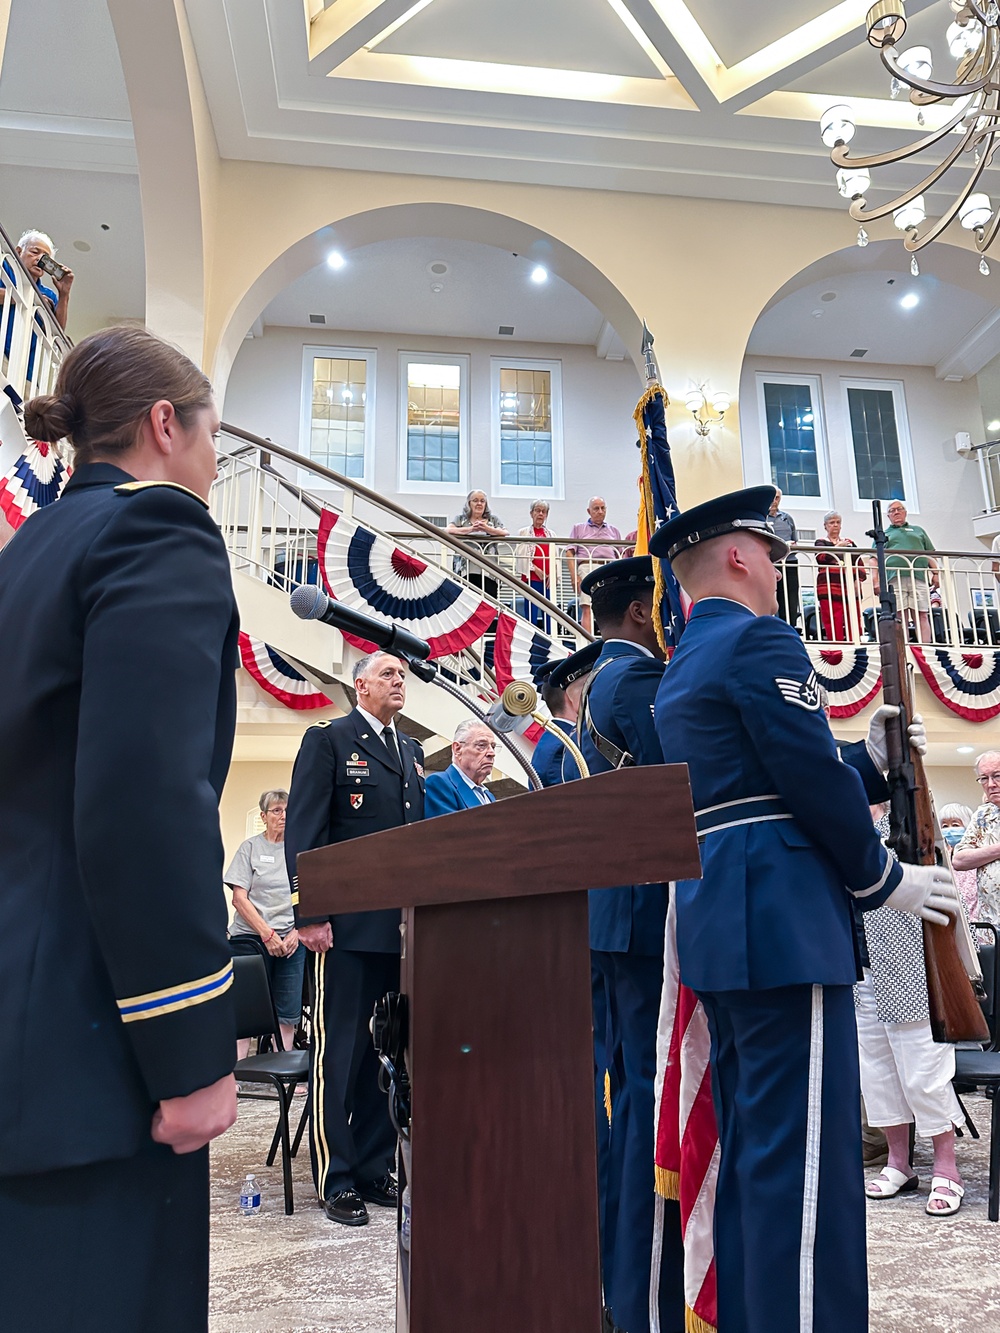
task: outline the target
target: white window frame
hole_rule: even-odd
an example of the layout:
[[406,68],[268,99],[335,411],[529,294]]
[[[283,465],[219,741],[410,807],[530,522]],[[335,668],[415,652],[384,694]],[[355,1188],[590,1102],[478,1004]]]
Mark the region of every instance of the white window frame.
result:
[[919,514],[920,509],[903,381],[844,376],[840,378],[847,459],[850,473],[853,511],[870,515],[872,498],[860,496],[851,424],[848,392],[850,388],[885,390],[892,392],[905,494],[904,502],[908,513]]
[[[299,440],[299,452],[303,455],[306,465],[303,471],[302,484],[309,484],[307,468],[314,461],[311,456],[312,395],[313,389],[313,362],[318,356],[325,359],[340,358],[363,360],[366,364],[366,383],[364,449],[364,469],[362,477],[348,479],[369,486],[373,485],[374,465],[377,354],[375,349],[320,344],[303,346],[302,389]],[[316,485],[315,477],[312,484]]]
[[828,441],[823,403],[822,378],[819,374],[757,371],[756,382],[763,476],[766,484],[771,484],[772,473],[764,391],[765,384],[807,385],[810,389],[816,445],[820,496],[785,495],[782,504],[784,509],[828,511],[833,507],[833,496],[830,472]]
[[[466,496],[469,489],[470,403],[471,355],[463,353],[428,353],[400,350],[398,354],[398,416],[397,447],[398,465],[397,488],[400,493]],[[412,480],[407,477],[408,384],[407,368],[410,363],[452,365],[460,366],[459,439],[459,480],[455,483]]]
[[[495,356],[490,358],[491,376],[490,399],[491,429],[491,498],[538,498],[561,500],[565,498],[563,434],[562,387],[562,362],[558,360],[546,360],[507,356]],[[552,459],[553,483],[549,488],[501,485],[500,414],[500,369],[544,370],[550,372],[551,396]]]

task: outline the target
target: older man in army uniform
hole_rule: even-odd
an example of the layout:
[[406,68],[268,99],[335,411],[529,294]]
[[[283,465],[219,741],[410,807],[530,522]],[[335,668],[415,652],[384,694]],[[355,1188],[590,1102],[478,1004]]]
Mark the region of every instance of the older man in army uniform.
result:
[[695,607],[656,697],[656,725],[665,761],[688,764],[701,846],[703,878],[676,885],[677,942],[682,980],[703,1000],[711,1031],[713,1087],[721,1146],[715,1229],[720,1331],[746,1333],[793,1329],[821,1333],[863,1333],[867,1328],[867,1281],[857,1048],[852,987],[859,974],[851,907],[891,906],[942,922],[957,908],[950,878],[934,867],[902,866],[890,858],[874,829],[861,779],[840,759],[823,711],[821,691],[799,636],[776,616],[778,573],[773,563],[788,549],[766,524],[775,489],[765,485],[712,500],[665,523],[650,542],[654,555],[667,557]]

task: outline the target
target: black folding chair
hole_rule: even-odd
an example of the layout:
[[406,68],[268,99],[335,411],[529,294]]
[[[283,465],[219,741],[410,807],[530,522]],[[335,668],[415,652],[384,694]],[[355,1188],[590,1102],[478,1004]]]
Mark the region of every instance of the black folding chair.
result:
[[[299,1050],[285,1051],[263,959],[258,956],[236,956],[233,960],[234,970],[233,991],[238,1039],[270,1036],[274,1047],[271,1051],[248,1056],[236,1063],[234,1074],[240,1083],[272,1085],[278,1092],[279,1119],[266,1161],[268,1166],[273,1165],[279,1141],[281,1145],[285,1214],[294,1212],[291,1162],[298,1150],[309,1111],[308,1102],[304,1110],[292,1145],[290,1141],[289,1114],[295,1087],[308,1079],[309,1052]],[[240,1093],[245,1098],[263,1100],[259,1094]]]
[[983,1087],[992,1098],[991,1109],[988,1209],[989,1221],[1000,1222],[1000,1092],[1000,1023],[998,1019],[998,997],[1000,993],[1000,955],[997,929],[988,923],[973,923],[973,928],[988,931],[992,937],[992,943],[980,946],[979,953],[986,995],[982,1005],[990,1035],[989,1044],[984,1048],[955,1048],[956,1070],[953,1081],[966,1122],[974,1139],[980,1136],[961,1098],[961,1092]]

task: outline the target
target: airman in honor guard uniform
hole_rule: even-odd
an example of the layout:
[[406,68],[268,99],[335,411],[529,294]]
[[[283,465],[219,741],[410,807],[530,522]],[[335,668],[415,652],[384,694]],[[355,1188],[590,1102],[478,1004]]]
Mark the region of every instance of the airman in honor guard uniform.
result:
[[867,1277],[857,1044],[852,989],[859,976],[851,903],[870,910],[884,904],[944,922],[956,906],[951,882],[935,867],[901,866],[889,856],[874,829],[861,779],[839,756],[824,714],[820,688],[799,635],[776,616],[777,561],[787,549],[765,521],[775,488],[764,485],[717,498],[665,522],[650,540],[653,555],[669,558],[680,584],[694,601],[692,614],[656,696],[656,725],[665,761],[688,764],[701,850],[703,878],[676,885],[677,942],[682,980],[703,1000],[711,1030],[713,1087],[721,1144],[715,1223],[719,1327],[722,1332],[864,1333],[867,1328]]
[[[575,737],[579,701],[586,680],[601,650],[602,642],[598,639],[569,656],[547,664],[539,673],[542,697],[552,716],[553,724],[571,738]],[[555,736],[545,732],[538,740],[532,756],[532,765],[544,787],[578,779],[579,771],[571,753]]]
[[419,744],[394,725],[405,702],[406,667],[397,657],[379,651],[357,662],[353,671],[358,705],[345,717],[315,724],[305,732],[294,767],[287,806],[285,848],[300,941],[313,953],[314,976],[313,1035],[310,1064],[312,1112],[310,1138],[313,1179],[328,1219],[356,1227],[369,1221],[365,1203],[396,1207],[397,1187],[392,1174],[396,1141],[385,1094],[378,1088],[378,1062],[368,1027],[375,1004],[386,992],[399,990],[400,913],[392,909],[303,919],[298,910],[297,853],[418,821],[424,814],[424,754]]
[[235,726],[238,623],[227,553],[206,501],[215,474],[217,417],[208,380],[186,357],[140,328],[113,328],[91,335],[69,352],[60,369],[56,396],[33,399],[24,412],[31,438],[73,441],[76,467],[61,499],[29,517],[0,555],[0,821],[4,833],[0,957],[4,1093],[0,1099],[0,1306],[4,1328],[35,1333],[205,1333],[208,1301],[208,1142],[236,1119],[235,1038],[218,804],[229,763]]
[[[667,891],[665,885],[641,885],[589,892],[591,960],[603,975],[610,1008],[615,1015],[622,1054],[622,1085],[612,1118],[607,1195],[601,1210],[614,1228],[606,1246],[605,1299],[616,1326],[627,1333],[647,1333],[649,1328],[650,1278],[654,1224],[654,1089],[657,1029],[662,985]],[[594,619],[603,637],[600,652],[587,681],[581,707],[581,749],[592,774],[627,766],[663,763],[653,719],[653,705],[665,667],[653,624],[654,575],[650,557],[642,556],[607,563],[586,576],[580,588],[591,597]],[[659,1287],[660,1333],[681,1333],[684,1328],[682,1255],[678,1206],[669,1203]]]

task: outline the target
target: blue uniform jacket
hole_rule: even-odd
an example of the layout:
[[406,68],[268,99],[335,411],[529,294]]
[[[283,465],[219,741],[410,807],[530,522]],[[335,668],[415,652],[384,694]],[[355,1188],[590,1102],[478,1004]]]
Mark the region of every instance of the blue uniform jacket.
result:
[[238,621],[226,548],[206,505],[184,489],[162,484],[115,491],[134,479],[110,463],[79,466],[59,501],[30,516],[0,555],[0,824],[5,833],[0,889],[4,926],[0,941],[0,1061],[6,1088],[0,1098],[0,1175],[30,1173],[130,1156],[148,1141],[154,1103],[208,1086],[233,1069],[235,1044],[218,804],[229,765],[235,725]]
[[[548,787],[578,779],[580,775],[576,762],[565,746],[549,733],[545,732],[536,743],[531,762],[543,786]],[[562,718],[552,718],[553,724],[571,738],[575,737],[575,726],[570,720]]]
[[[708,834],[701,845],[703,878],[677,884],[677,937],[682,979],[697,990],[763,989],[796,984],[851,984],[859,977],[850,898],[866,909],[881,906],[901,877],[900,867],[890,859],[874,827],[861,777],[840,759],[824,713],[809,658],[796,632],[775,616],[757,617],[743,605],[721,597],[698,602],[657,694],[656,725],[666,762],[687,762],[696,812],[757,796],[777,798],[756,808],[785,812],[765,822],[738,823]],[[714,811],[712,820],[725,822],[725,812]]]
[[478,808],[481,804],[470,786],[463,779],[453,763],[443,772],[429,774],[426,779],[425,798],[425,816],[429,818],[470,808]]
[[[653,720],[653,707],[666,664],[644,653],[640,647],[622,640],[608,640],[594,665],[595,676],[588,695],[591,715],[599,733],[632,755],[637,765],[660,764],[663,760]],[[665,885],[641,885],[589,891],[590,945],[593,950],[649,956],[663,955],[667,894]],[[584,727],[581,749],[592,774],[610,771],[612,766],[597,750]]]
[[[396,734],[402,757],[402,772],[366,719],[355,709],[345,717],[316,724],[305,731],[293,770],[286,815],[285,852],[297,924],[312,924],[329,919],[333,925],[334,948],[363,952],[398,953],[400,913],[395,909],[304,918],[298,912],[296,857],[298,853],[417,821],[424,813],[423,751],[419,744],[397,727]],[[408,874],[406,866],[400,866],[400,875]]]

